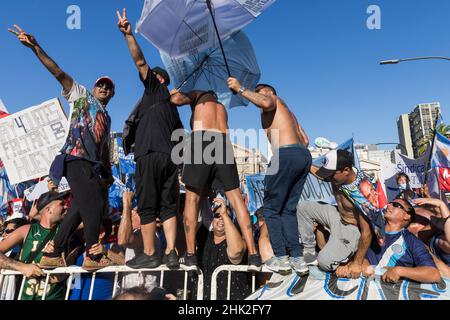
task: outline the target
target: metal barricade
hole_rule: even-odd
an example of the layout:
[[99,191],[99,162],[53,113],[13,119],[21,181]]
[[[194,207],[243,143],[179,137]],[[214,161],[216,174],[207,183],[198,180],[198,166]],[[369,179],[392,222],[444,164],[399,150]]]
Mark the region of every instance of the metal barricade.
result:
[[[217,278],[219,273],[227,271],[228,272],[227,291],[227,299],[225,300],[230,300],[231,290],[231,272],[243,272],[252,273],[252,292],[256,291],[256,272],[249,270],[249,266],[245,265],[222,265],[214,270],[211,279],[211,287],[210,300],[217,300]],[[258,271],[258,273],[274,273],[270,270],[264,266],[261,271]]]
[[[170,269],[164,265],[154,269],[133,269],[126,266],[113,266],[104,268],[94,272],[85,270],[80,267],[74,266],[62,268],[58,268],[53,270],[42,270],[46,275],[42,300],[45,300],[48,284],[49,286],[50,276],[64,274],[69,275],[67,282],[67,287],[65,295],[65,300],[69,299],[72,282],[74,275],[81,274],[92,274],[91,284],[89,294],[89,300],[92,300],[93,293],[97,274],[108,273],[114,273],[113,292],[112,297],[116,296],[119,278],[119,274],[125,274],[136,273],[141,274],[145,272],[160,272],[160,280],[159,285],[162,287],[164,283],[164,273],[167,271],[175,271],[184,272],[183,296],[183,300],[187,300],[187,289],[189,272],[193,271],[197,273],[198,277],[197,286],[197,300],[203,300],[203,274],[200,269],[193,267],[187,267],[183,265],[178,269]],[[22,278],[18,298],[20,301],[25,283],[26,277],[21,275],[20,272],[8,270],[1,270],[0,275],[0,290],[3,286],[4,278],[9,275],[22,276]]]

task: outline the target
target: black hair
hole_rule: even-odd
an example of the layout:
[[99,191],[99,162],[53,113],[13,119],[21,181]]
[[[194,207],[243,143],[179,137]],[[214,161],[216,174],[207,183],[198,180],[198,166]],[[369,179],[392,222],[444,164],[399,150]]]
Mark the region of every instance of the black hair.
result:
[[258,84],[257,84],[255,88],[255,91],[258,91],[258,88],[261,87],[266,87],[272,90],[275,95],[277,95],[277,92],[274,87],[268,84],[262,83]]
[[405,173],[403,172],[401,172],[397,174],[396,176],[396,180],[397,184],[398,182],[401,177],[405,177],[408,184],[409,184],[410,180],[409,176]]

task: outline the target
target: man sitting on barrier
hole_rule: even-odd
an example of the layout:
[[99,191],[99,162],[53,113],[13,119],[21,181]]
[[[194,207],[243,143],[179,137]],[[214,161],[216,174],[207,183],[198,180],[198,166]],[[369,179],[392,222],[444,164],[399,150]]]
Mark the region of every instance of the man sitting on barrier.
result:
[[[60,221],[62,220],[67,210],[63,198],[68,194],[50,191],[40,196],[37,202],[37,209],[41,217],[40,222],[23,226],[11,233],[9,237],[0,243],[0,252],[3,253],[8,251],[17,245],[22,245],[19,261],[27,264],[34,263],[39,263],[43,255],[42,251],[54,238],[59,228]],[[45,277],[43,278],[30,278],[26,280],[22,293],[21,300],[41,300],[44,292],[45,282]],[[63,285],[60,281],[59,277],[51,277],[47,289],[46,296],[46,300],[55,300],[62,299],[64,294]]]
[[425,283],[437,283],[441,281],[440,274],[432,258],[425,245],[411,233],[407,229],[407,228],[416,212],[410,203],[402,199],[396,199],[389,203],[383,215],[385,222],[385,233],[386,239],[384,244],[379,251],[369,247],[364,267],[366,274],[370,275],[377,274],[382,274],[382,280],[386,282],[395,283],[402,278]]
[[[214,218],[212,222],[212,232],[210,232],[203,249],[200,253],[201,262],[200,267],[204,274],[204,299],[209,301],[210,297],[212,275],[215,269],[223,265],[240,265],[245,257],[246,248],[246,244],[242,236],[232,221],[230,208],[228,207],[223,199],[218,198],[213,201],[218,206],[214,211]],[[250,283],[248,274],[240,272],[233,272],[231,279],[231,285],[230,300],[236,300],[243,299],[250,294]],[[221,272],[217,278],[217,299],[221,300],[225,300],[227,296],[227,282],[228,278],[226,272]]]

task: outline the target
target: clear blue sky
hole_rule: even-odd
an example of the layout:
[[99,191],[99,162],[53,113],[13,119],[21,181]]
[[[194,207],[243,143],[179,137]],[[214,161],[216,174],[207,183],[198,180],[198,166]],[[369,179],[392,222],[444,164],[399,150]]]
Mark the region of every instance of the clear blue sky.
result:
[[[262,81],[272,83],[297,116],[311,139],[322,136],[341,143],[354,134],[356,141],[364,143],[398,142],[396,119],[400,113],[407,113],[418,103],[441,102],[445,121],[450,103],[450,62],[440,61],[418,62],[389,66],[379,66],[378,61],[390,58],[424,55],[450,55],[450,0],[413,1],[405,0],[279,0],[245,30],[254,47],[262,72]],[[116,81],[117,91],[108,108],[113,121],[113,130],[120,131],[129,112],[142,93],[142,87],[122,36],[117,29],[115,10],[127,6],[129,19],[134,23],[139,19],[144,1],[77,0],[3,1],[0,13],[0,38],[1,48],[0,71],[0,97],[12,113],[60,95],[60,86],[40,64],[29,49],[22,46],[6,29],[16,23],[35,36],[42,46],[57,63],[80,83],[90,87],[99,75],[108,74]],[[259,111],[253,106],[230,110],[230,128],[260,128]],[[372,4],[380,5],[382,13],[382,29],[373,31],[366,28],[367,7]],[[68,30],[66,9],[71,3],[81,6],[82,30]],[[157,50],[138,34],[138,39],[151,66],[161,64]],[[190,114],[189,108],[183,108],[180,114],[187,128]]]

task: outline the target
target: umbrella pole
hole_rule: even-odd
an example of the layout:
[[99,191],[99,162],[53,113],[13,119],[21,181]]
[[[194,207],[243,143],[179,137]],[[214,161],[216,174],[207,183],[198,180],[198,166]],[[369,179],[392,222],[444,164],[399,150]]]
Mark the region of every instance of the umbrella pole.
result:
[[212,11],[211,0],[206,0],[209,11],[211,15],[212,19],[216,34],[217,35],[221,50],[224,60],[227,71],[229,77],[231,77],[231,73],[229,67],[228,62],[225,55],[222,42],[221,40],[217,26],[214,15]]

